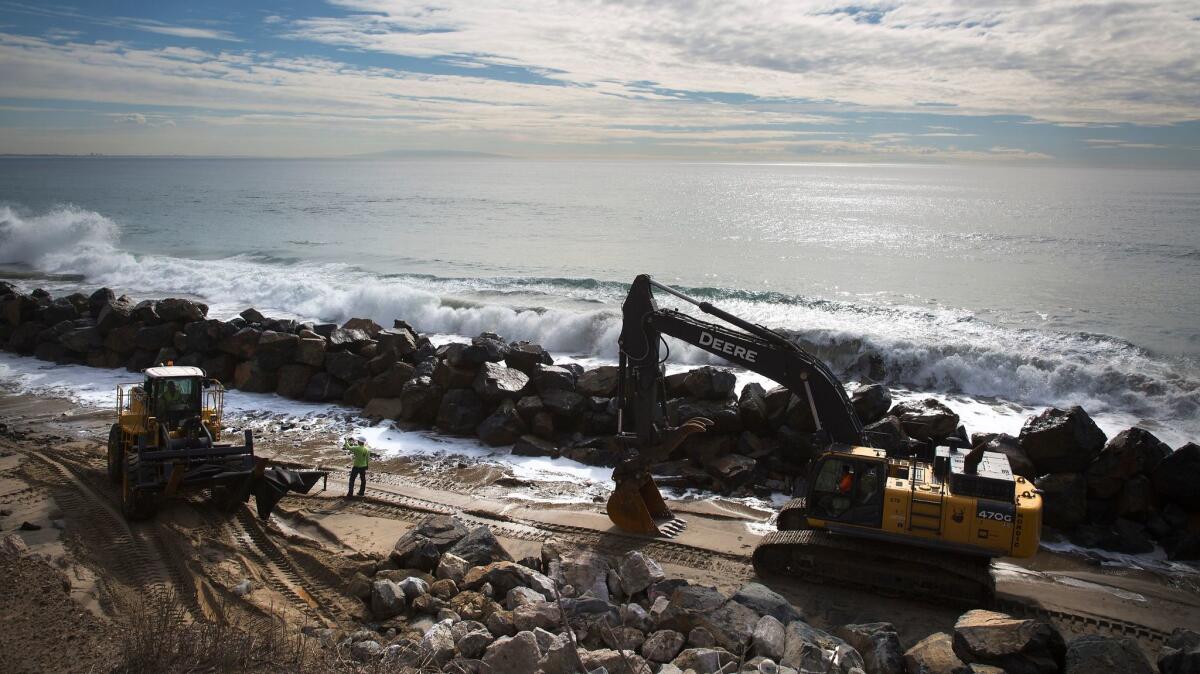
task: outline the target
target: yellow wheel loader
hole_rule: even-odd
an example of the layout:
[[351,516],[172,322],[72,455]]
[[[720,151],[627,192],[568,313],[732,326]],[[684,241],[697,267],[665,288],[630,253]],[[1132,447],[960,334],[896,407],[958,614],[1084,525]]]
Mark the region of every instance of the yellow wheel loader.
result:
[[[1032,483],[1012,473],[1005,455],[947,446],[933,448],[932,456],[892,456],[872,446],[841,383],[822,361],[777,333],[640,275],[636,278],[624,303],[619,359],[618,437],[627,448],[627,456],[614,470],[615,490],[608,502],[608,514],[617,527],[647,536],[680,529],[651,476],[650,467],[665,460],[690,434],[706,432],[713,422],[698,417],[673,428],[666,423],[665,387],[659,346],[663,335],[669,335],[778,382],[809,407],[816,437],[827,447],[809,462],[806,494],[789,502],[777,516],[777,531],[764,537],[753,553],[758,572],[814,576],[891,592],[972,602],[989,600],[993,592],[989,559],[1000,556],[1027,557],[1036,553],[1040,539],[1042,499]],[[701,321],[673,309],[659,309],[652,295],[655,288],[669,293],[736,328]],[[624,430],[631,417],[633,432]]]
[[288,491],[306,492],[327,474],[319,471],[295,471],[268,465],[267,460],[254,458],[252,431],[244,431],[241,444],[222,443],[224,390],[219,381],[207,378],[201,368],[169,365],[145,369],[143,382],[118,384],[116,421],[110,428],[107,449],[107,470],[109,478],[120,487],[122,511],[129,520],[151,517],[160,501],[185,489],[212,488],[214,496],[226,506],[246,501],[254,493],[260,517],[267,518],[279,499]]

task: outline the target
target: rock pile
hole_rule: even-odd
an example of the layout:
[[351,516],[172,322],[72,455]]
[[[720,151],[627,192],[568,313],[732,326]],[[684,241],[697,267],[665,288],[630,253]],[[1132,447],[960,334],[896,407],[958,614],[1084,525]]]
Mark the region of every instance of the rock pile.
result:
[[[317,402],[334,402],[363,409],[362,415],[479,439],[492,447],[510,447],[515,455],[561,457],[595,466],[613,466],[622,454],[615,440],[617,367],[603,366],[588,370],[574,363],[557,364],[541,346],[484,332],[469,342],[436,346],[401,319],[388,328],[358,317],[338,326],[269,318],[252,308],[227,321],[209,319],[205,304],[178,298],[135,302],[108,289],[56,298],[41,289],[27,294],[0,280],[0,348],[49,361],[137,371],[162,362],[198,366],[231,388]],[[1200,558],[1200,447],[1191,443],[1174,452],[1144,429],[1131,428],[1109,441],[1081,408],[1051,409],[1029,419],[1018,438],[996,433],[969,436],[954,411],[932,398],[894,404],[887,388],[876,383],[851,390],[851,400],[866,428],[868,442],[898,456],[928,452],[929,443],[952,439],[1007,455],[1015,472],[1035,480],[1046,496],[1045,522],[1085,545],[1140,553],[1159,540],[1175,560]],[[667,412],[673,424],[701,415],[716,422],[711,432],[690,436],[667,462],[652,467],[661,485],[740,495],[792,492],[811,459],[825,447],[823,434],[817,433],[808,402],[780,387],[767,390],[754,382],[735,392],[735,376],[727,370],[706,366],[666,377]]]
[[[399,539],[386,559],[364,563],[347,585],[348,592],[363,600],[362,628],[343,637],[322,640],[361,661],[395,662],[398,671],[572,674],[576,672],[634,674],[748,674],[816,672],[851,674],[954,674],[962,672],[1008,672],[1012,674],[1086,673],[1100,671],[1153,672],[1148,660],[1132,640],[1094,635],[1079,636],[1067,643],[1051,624],[984,610],[969,611],[959,618],[952,633],[933,634],[906,650],[893,624],[883,622],[843,625],[827,631],[814,627],[790,601],[760,583],[750,582],[732,594],[667,576],[656,562],[637,550],[614,558],[548,541],[537,556],[515,562],[485,526],[470,530],[450,516],[430,516]],[[1186,673],[1200,651],[1200,636],[1180,629],[1160,653],[1163,674]]]

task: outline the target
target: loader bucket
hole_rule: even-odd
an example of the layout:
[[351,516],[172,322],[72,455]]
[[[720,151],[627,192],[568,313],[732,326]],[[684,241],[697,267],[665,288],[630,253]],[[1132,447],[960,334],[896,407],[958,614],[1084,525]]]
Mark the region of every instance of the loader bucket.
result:
[[662,534],[656,521],[664,521],[673,519],[673,514],[666,505],[652,477],[647,474],[617,480],[615,488],[607,503],[607,512],[610,518],[620,529],[634,533],[657,536]]

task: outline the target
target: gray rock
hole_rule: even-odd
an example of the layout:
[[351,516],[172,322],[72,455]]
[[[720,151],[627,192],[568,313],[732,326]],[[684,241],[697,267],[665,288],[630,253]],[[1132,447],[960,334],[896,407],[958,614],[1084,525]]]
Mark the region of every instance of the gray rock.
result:
[[419,652],[425,657],[429,658],[440,667],[454,657],[455,649],[455,642],[450,621],[442,621],[433,625],[424,635],[419,645]]
[[598,670],[612,674],[650,674],[651,670],[641,656],[635,653],[621,652],[609,649],[600,649],[581,653],[581,659],[585,668],[589,673],[594,674]]
[[467,572],[471,567],[470,562],[450,552],[441,555],[435,573],[436,578],[441,579],[447,579],[453,581],[456,585],[462,583],[465,578]]
[[1068,531],[1083,523],[1087,517],[1087,480],[1081,473],[1054,473],[1038,478],[1034,483],[1043,493],[1043,524],[1064,531]]
[[529,383],[529,376],[519,370],[507,367],[498,363],[488,362],[481,366],[474,381],[474,390],[482,399],[496,403],[502,400],[517,400]]
[[943,632],[938,632],[930,635],[905,652],[904,659],[907,674],[966,674],[971,671],[956,654],[953,648],[953,639],[951,635]]
[[536,628],[532,630],[539,648],[539,652],[543,654],[549,651],[552,647],[556,645],[560,639],[566,639],[565,635],[561,637],[547,630],[540,628]]
[[1159,655],[1158,664],[1161,674],[1200,674],[1200,633],[1183,628],[1176,628],[1168,638]]
[[526,434],[517,439],[513,444],[512,450],[512,454],[516,456],[529,456],[558,458],[559,454],[559,450],[556,444],[535,435]]
[[716,646],[716,639],[705,627],[695,627],[689,631],[687,639],[687,646],[694,648],[710,648]]
[[730,651],[740,653],[749,645],[760,616],[753,610],[731,599],[715,610],[701,614],[697,619],[698,625],[709,631],[716,640],[717,644]]
[[588,398],[574,391],[563,389],[551,389],[540,394],[544,407],[551,412],[560,417],[571,419],[579,418],[587,410]]
[[904,653],[895,626],[890,623],[879,622],[875,623],[853,624],[839,627],[834,630],[834,635],[844,640],[862,656],[867,674],[905,674]]
[[809,625],[800,619],[786,625],[785,634],[784,654],[778,664],[802,671],[829,671],[847,674],[855,667],[863,669],[864,663],[860,655],[841,639]]
[[602,639],[607,646],[614,649],[628,651],[638,651],[646,640],[646,635],[636,628],[623,626],[609,628],[602,630]]
[[1121,672],[1125,674],[1155,674],[1155,670],[1136,642],[1131,639],[1096,635],[1084,635],[1074,639],[1067,644],[1063,674],[1096,674],[1100,672]]
[[890,392],[887,387],[879,384],[869,384],[871,385],[860,386],[854,390],[850,397],[856,413],[863,425],[873,423],[884,417],[891,406],[891,399]]
[[1189,443],[1179,448],[1159,462],[1152,475],[1153,485],[1157,494],[1164,500],[1178,505],[1191,512],[1200,512],[1200,490],[1196,486],[1200,481],[1200,445]]
[[1020,434],[1021,447],[1033,462],[1039,474],[1055,473],[1082,472],[1096,459],[1105,444],[1106,436],[1081,407],[1075,406],[1065,410],[1049,408],[1040,414],[1029,418],[1025,423]]
[[786,637],[784,625],[772,615],[763,615],[756,624],[753,632],[752,645],[752,654],[764,657],[777,662],[783,657]]
[[486,583],[492,585],[497,596],[506,596],[510,589],[520,586],[531,588],[547,599],[553,599],[556,595],[555,583],[542,574],[522,565],[507,561],[499,561],[480,567],[474,567],[469,570],[460,586],[469,589],[477,589]]
[[427,582],[419,578],[410,576],[402,580],[398,583],[406,598],[410,601],[421,595],[429,593],[429,586]]
[[1049,624],[1037,621],[1017,619],[1001,613],[976,609],[961,615],[955,625],[954,651],[964,661],[999,666],[1010,674],[1049,674],[1060,670],[1064,661],[1065,645],[1061,635]]
[[512,610],[512,622],[518,631],[528,631],[536,628],[551,629],[560,628],[563,624],[561,612],[557,603],[549,601],[541,601],[524,604]]
[[457,639],[455,646],[460,655],[466,658],[476,659],[482,657],[487,648],[492,642],[494,638],[490,632],[485,628],[478,630],[474,630],[467,632]]
[[513,610],[525,604],[537,602],[544,602],[546,599],[538,592],[526,587],[513,587],[507,593],[505,599],[505,607],[509,610]]
[[632,596],[644,591],[651,585],[665,579],[665,574],[660,565],[654,560],[639,551],[631,551],[622,557],[618,565],[618,573],[621,580],[622,589],[627,596]]
[[535,635],[530,631],[520,631],[515,636],[499,638],[486,648],[483,662],[493,674],[515,674],[535,671],[541,657]]
[[619,374],[617,366],[601,366],[581,374],[576,383],[576,389],[585,396],[598,397],[611,397],[616,395]]
[[[416,568],[425,571],[431,571],[438,567],[437,557],[467,535],[468,531],[459,521],[452,517],[444,515],[434,515],[424,519],[398,539],[389,556],[400,568]],[[433,552],[433,559],[428,555],[431,548]]]
[[407,606],[404,592],[397,583],[387,580],[378,580],[373,583],[370,598],[371,613],[376,619],[383,620],[396,616],[403,612]]
[[503,548],[487,526],[481,525],[471,531],[445,552],[448,554],[452,554],[465,560],[472,566],[482,566],[497,561],[513,561],[511,557]]
[[491,414],[480,423],[476,430],[476,434],[484,443],[494,447],[514,444],[528,430],[528,426],[517,411],[514,403],[510,400],[503,400]]
[[721,648],[690,648],[682,652],[670,663],[682,670],[691,670],[698,674],[717,674],[724,671],[726,666],[737,662],[737,656]]
[[509,351],[504,363],[510,367],[521,371],[528,375],[532,373],[537,365],[553,365],[553,358],[539,345],[526,342],[514,342],[509,345]]
[[907,436],[921,440],[942,439],[954,434],[959,424],[959,416],[935,398],[929,398],[918,401],[909,401],[898,404],[887,413],[899,419]]
[[636,628],[644,632],[652,631],[653,624],[650,619],[648,613],[639,604],[633,603],[621,605],[620,610],[621,624],[627,626]]
[[1151,475],[1161,461],[1171,454],[1171,448],[1145,429],[1134,427],[1121,432],[1109,441],[1096,459],[1087,469],[1088,493],[1091,498],[1107,499],[1117,495],[1126,481],[1138,475]]
[[437,428],[443,432],[453,435],[466,436],[475,434],[476,429],[487,416],[484,401],[471,389],[451,389],[444,394],[439,405],[436,421]]
[[602,556],[589,551],[581,551],[551,564],[551,576],[561,585],[572,585],[576,590],[576,596],[588,595],[606,601],[610,598],[607,582],[607,573],[610,567],[606,559]]
[[565,636],[544,652],[538,664],[539,671],[543,674],[578,674],[579,660],[576,656],[569,638]]
[[685,638],[683,634],[673,630],[659,630],[646,637],[640,648],[641,655],[648,661],[659,663],[665,663],[670,662],[678,656],[685,644]]
[[803,619],[802,613],[780,594],[759,583],[752,582],[743,585],[730,599],[753,610],[760,615],[771,615],[785,625],[793,621]]
[[[660,628],[674,629],[681,632],[687,632],[697,625],[699,616],[715,610],[725,603],[726,599],[720,592],[712,588],[700,586],[683,586],[675,589],[671,595],[669,603],[655,624]],[[652,606],[651,614],[653,618],[654,611]]]
[[377,641],[371,640],[364,640],[352,644],[350,648],[351,657],[357,661],[364,662],[378,658],[383,653],[383,648]]

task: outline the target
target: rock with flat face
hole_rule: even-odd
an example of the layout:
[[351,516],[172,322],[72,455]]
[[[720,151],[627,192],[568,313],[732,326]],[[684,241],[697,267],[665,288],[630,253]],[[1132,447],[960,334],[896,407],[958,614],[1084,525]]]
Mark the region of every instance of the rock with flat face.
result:
[[451,625],[449,619],[435,624],[426,632],[419,645],[419,651],[423,657],[427,658],[439,666],[443,665],[454,657],[455,645]]
[[531,374],[537,365],[553,365],[553,360],[549,353],[541,346],[524,341],[510,343],[509,351],[503,362],[509,367],[517,369],[527,374]]
[[1106,436],[1081,407],[1075,406],[1065,410],[1049,408],[1038,415],[1029,418],[1022,428],[1019,439],[1022,448],[1034,464],[1039,474],[1074,472],[1082,472],[1087,469],[1100,453],[1106,442]]
[[642,656],[649,661],[659,663],[667,663],[675,659],[681,651],[685,643],[685,636],[677,631],[669,630],[659,630],[649,635],[642,644],[640,651]]
[[887,387],[879,384],[869,384],[871,385],[860,386],[854,390],[850,397],[856,413],[863,425],[877,421],[886,415],[891,406],[891,399],[890,392]]
[[697,618],[698,626],[703,627],[711,633],[719,645],[732,652],[742,652],[750,643],[756,626],[760,617],[755,611],[731,599],[713,611],[700,614]]
[[208,308],[204,304],[181,298],[167,298],[158,302],[156,308],[158,314],[162,321],[185,323],[203,320],[206,316]]
[[753,610],[760,615],[771,615],[785,625],[793,621],[803,619],[802,613],[785,598],[764,585],[760,583],[751,582],[744,585],[732,596],[731,600],[742,604]]
[[1064,531],[1068,531],[1083,523],[1087,516],[1087,480],[1081,473],[1056,473],[1043,476],[1035,481],[1035,485],[1043,492],[1043,524]]
[[554,583],[546,576],[525,566],[509,561],[498,561],[484,566],[470,568],[460,586],[469,589],[477,589],[489,583],[498,597],[505,596],[509,590],[515,587],[527,587],[536,591],[548,600],[554,599],[556,595]]
[[966,674],[971,671],[967,666],[955,653],[953,647],[953,637],[949,634],[942,632],[931,634],[904,653],[904,662],[908,674]]
[[529,376],[519,370],[507,367],[499,363],[486,362],[479,368],[474,381],[474,390],[483,399],[494,403],[504,400],[518,400],[529,383]]
[[936,399],[928,398],[917,401],[909,401],[898,404],[887,413],[898,418],[906,434],[910,437],[920,440],[939,440],[953,435],[958,428],[959,416]]
[[720,607],[726,600],[725,596],[715,589],[697,585],[676,588],[670,596],[669,603],[662,613],[657,625],[660,628],[673,629],[685,633],[699,625],[699,617]]
[[1117,496],[1125,482],[1138,475],[1151,475],[1162,460],[1171,454],[1171,448],[1145,429],[1134,427],[1120,432],[1106,444],[1094,462],[1086,470],[1089,497],[1105,499]]
[[1184,628],[1176,628],[1167,640],[1159,655],[1158,664],[1161,674],[1200,674],[1200,634]]
[[682,387],[690,397],[705,400],[725,400],[731,397],[736,383],[736,378],[730,371],[710,366],[704,366],[687,372],[682,381]]
[[1019,619],[1000,613],[984,610],[972,610],[960,616],[955,626],[954,651],[963,661],[997,666],[1012,674],[1051,674],[1059,671],[1064,661],[1065,645],[1061,635],[1050,625],[1041,621]]
[[581,651],[581,659],[586,670],[594,674],[598,671],[610,674],[651,674],[651,670],[641,656],[625,651],[620,652],[609,649],[599,649],[591,651]]
[[224,337],[218,345],[219,350],[234,356],[242,361],[253,357],[261,331],[247,327],[239,330],[234,334]]
[[576,596],[589,595],[607,602],[610,598],[607,581],[607,575],[610,568],[608,561],[602,556],[590,551],[580,551],[551,563],[549,575],[562,586],[569,585],[575,588]]
[[834,635],[844,640],[862,656],[867,674],[905,674],[904,650],[901,645],[895,626],[890,623],[878,622],[876,623],[854,624],[838,627],[833,631]]
[[802,671],[828,671],[848,674],[854,668],[864,669],[864,663],[860,655],[841,639],[809,625],[802,620],[796,620],[786,625],[784,653],[778,664]]
[[758,433],[769,431],[769,416],[766,401],[766,391],[759,383],[751,382],[743,387],[737,403],[738,412],[743,428]]
[[473,529],[469,533],[448,549],[447,553],[455,555],[465,560],[472,566],[483,566],[498,561],[513,561],[511,557],[503,548],[487,526],[482,525]]
[[651,585],[665,579],[665,574],[658,562],[638,551],[631,551],[622,557],[618,565],[618,572],[624,593],[628,596],[632,596],[644,591]]
[[436,424],[438,429],[448,434],[464,436],[473,435],[477,427],[486,417],[485,405],[475,392],[469,389],[453,389],[448,391],[442,396],[438,410]]
[[756,624],[753,633],[751,650],[754,655],[768,658],[777,662],[784,654],[786,634],[784,625],[772,615],[763,615]]
[[370,597],[371,615],[378,620],[385,620],[400,614],[406,609],[406,599],[403,590],[397,583],[387,580],[376,580],[372,585]]
[[1176,504],[1193,513],[1200,512],[1200,445],[1189,443],[1174,451],[1160,462],[1153,472],[1152,479],[1155,491],[1163,500]]
[[468,530],[458,520],[449,516],[435,515],[426,518],[420,522],[411,530],[400,537],[395,544],[390,554],[391,559],[402,568],[416,568],[425,571],[432,571],[437,568],[439,556],[468,534]]
[[699,674],[716,674],[724,671],[727,666],[738,661],[738,657],[722,648],[691,648],[681,652],[671,663],[683,671],[691,670]]
[[1154,674],[1154,669],[1135,641],[1127,638],[1111,637],[1096,635],[1084,635],[1074,639],[1067,644],[1063,674],[1097,674],[1101,672],[1121,672],[1125,674]]
[[607,398],[616,395],[619,376],[619,368],[615,366],[601,366],[592,370],[587,371],[580,375],[576,383],[576,390],[586,396]]

